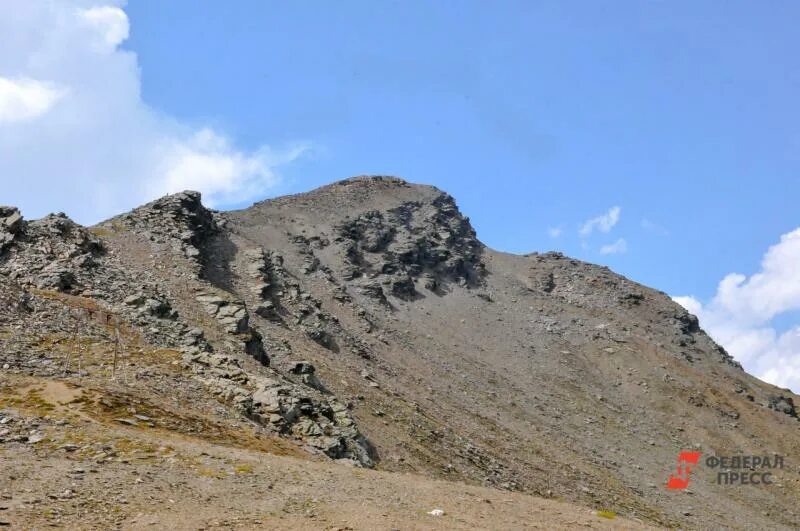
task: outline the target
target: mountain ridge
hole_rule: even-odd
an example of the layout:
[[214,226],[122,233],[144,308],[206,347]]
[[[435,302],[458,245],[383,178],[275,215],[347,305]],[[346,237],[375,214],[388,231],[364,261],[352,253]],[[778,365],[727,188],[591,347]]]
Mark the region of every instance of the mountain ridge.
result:
[[[171,367],[181,367],[171,383],[175,397],[197,398],[224,423],[252,423],[259,437],[282,437],[313,455],[394,472],[404,472],[563,499],[663,526],[790,527],[798,523],[791,501],[800,492],[796,466],[782,471],[781,487],[726,488],[703,479],[688,498],[663,488],[681,450],[697,448],[709,455],[743,452],[800,456],[795,395],[752,378],[700,329],[697,319],[662,293],[596,266],[554,253],[515,255],[497,252],[482,244],[451,196],[436,188],[385,176],[360,176],[295,195],[265,200],[245,209],[223,212],[206,209],[195,191],[166,196],[86,229],[59,215],[26,222],[13,207],[0,209],[0,280],[6,293],[32,300],[33,312],[5,310],[4,322],[28,327],[31,344],[41,345],[45,331],[65,342],[74,326],[96,328],[82,335],[98,359],[81,373],[56,369],[66,353],[37,348],[42,356],[34,360],[8,338],[0,339],[0,351],[12,374],[103,383],[115,329],[86,323],[104,311],[128,329],[129,362],[167,348]],[[133,387],[143,397],[164,394],[166,369],[159,360]],[[74,315],[75,305],[95,306],[92,317]]]

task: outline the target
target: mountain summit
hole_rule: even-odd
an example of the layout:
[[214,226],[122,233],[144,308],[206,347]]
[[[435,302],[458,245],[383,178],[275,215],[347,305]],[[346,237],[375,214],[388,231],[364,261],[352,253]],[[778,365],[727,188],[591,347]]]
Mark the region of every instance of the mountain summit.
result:
[[[306,193],[262,201],[244,210],[221,212],[206,209],[195,191],[168,196],[89,228],[81,227],[61,213],[29,222],[14,207],[0,207],[0,424],[0,450],[2,483],[13,486],[28,477],[8,478],[18,455],[74,464],[126,462],[129,467],[144,466],[147,483],[164,468],[185,466],[214,478],[217,473],[206,456],[191,460],[180,452],[188,443],[224,445],[233,450],[295,456],[317,467],[325,461],[483,487],[565,501],[650,525],[765,529],[798,527],[800,437],[794,394],[751,377],[701,330],[697,319],[665,295],[600,267],[554,253],[514,255],[488,249],[448,193],[392,177],[354,177]],[[752,455],[784,458],[770,485],[719,485],[717,470],[703,465],[708,458]],[[701,452],[701,463],[691,471],[689,489],[669,490],[665,487],[682,451]],[[104,512],[120,506],[119,519],[92,513],[102,523],[130,524],[124,503],[108,502]],[[62,509],[65,523],[76,525],[81,510]],[[384,486],[397,479],[376,475],[369,480]],[[465,527],[497,527],[490,521],[474,521]],[[15,509],[34,519],[30,506]]]

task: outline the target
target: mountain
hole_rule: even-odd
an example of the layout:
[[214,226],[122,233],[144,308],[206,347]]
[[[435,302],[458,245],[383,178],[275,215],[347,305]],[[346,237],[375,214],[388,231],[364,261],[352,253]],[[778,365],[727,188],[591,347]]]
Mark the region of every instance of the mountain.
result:
[[[194,521],[205,522],[203,508],[230,509],[224,492],[250,487],[255,498],[303,493],[307,500],[291,499],[279,515],[255,516],[253,505],[236,509],[256,520],[227,524],[322,528],[321,513],[364,529],[379,520],[358,518],[344,507],[385,507],[385,527],[523,528],[539,518],[544,527],[648,525],[693,528],[789,529],[798,527],[800,433],[794,394],[753,378],[702,331],[697,320],[664,294],[597,266],[554,253],[511,255],[487,248],[449,194],[393,177],[352,177],[307,193],[262,201],[244,210],[220,212],[203,207],[199,193],[187,192],[165,197],[88,229],[59,214],[27,222],[14,207],[0,208],[0,398],[0,458],[3,490],[34,489],[30,472],[11,479],[2,476],[34,456],[58,470],[74,465],[139,467],[143,493],[171,473],[178,479],[157,489]],[[104,524],[132,525],[135,513],[152,514],[135,490],[129,493],[110,474],[108,491],[95,492],[88,503],[75,490],[52,517],[73,527],[82,513]],[[771,484],[719,484],[713,459],[744,456],[780,457],[785,466],[770,468]],[[462,508],[437,517],[391,498],[403,481],[407,492],[427,492]],[[682,451],[701,452],[686,489],[667,489]],[[37,504],[14,503],[19,495],[11,492],[10,513],[25,519],[42,518]],[[226,449],[248,461],[228,474],[208,459],[225,459]],[[480,504],[462,502],[467,488],[494,507],[484,519]],[[542,504],[567,501],[569,518],[558,520]],[[197,475],[217,485],[204,505]],[[302,470],[330,478],[307,483],[297,479]],[[331,492],[347,491],[349,502]]]

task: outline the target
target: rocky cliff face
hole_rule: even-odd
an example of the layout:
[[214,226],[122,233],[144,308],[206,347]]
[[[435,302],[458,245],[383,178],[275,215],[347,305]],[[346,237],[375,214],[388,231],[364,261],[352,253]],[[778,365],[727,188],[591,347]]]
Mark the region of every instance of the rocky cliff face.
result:
[[[89,232],[62,214],[24,223],[15,209],[6,209],[12,230],[0,261],[0,277],[12,280],[32,311],[16,316],[26,318],[35,333],[79,330],[85,336],[84,323],[98,320],[110,326],[129,326],[151,346],[178,350],[194,379],[204,385],[208,393],[276,434],[287,434],[335,459],[349,459],[361,465],[372,466],[369,446],[358,431],[346,407],[332,395],[322,393],[306,379],[295,383],[269,368],[269,359],[258,331],[250,325],[250,312],[241,299],[206,282],[204,269],[213,256],[203,252],[220,230],[212,212],[201,205],[199,193],[189,192],[163,198],[113,220]],[[75,297],[70,299],[78,308],[65,308],[57,323],[44,324],[43,319],[54,316],[36,311],[38,301],[60,295]],[[106,247],[97,235],[124,235],[134,265],[128,266],[125,251]],[[183,282],[176,290],[145,265],[149,259],[154,270],[167,268]],[[56,363],[44,363],[47,369],[33,371],[54,377],[60,370]],[[244,370],[241,355],[250,356],[263,367]],[[20,361],[25,354],[12,347],[6,347],[6,354]],[[208,319],[203,323],[192,321],[191,312],[205,312]],[[302,373],[313,375],[314,368],[308,363]],[[187,316],[176,308],[187,305]],[[184,296],[192,297],[185,305]]]
[[264,201],[242,211],[218,212],[205,208],[194,191],[168,196],[91,228],[80,227],[61,214],[27,222],[14,207],[0,207],[0,365],[6,375],[68,381],[103,391],[108,408],[98,397],[99,412],[125,401],[127,409],[181,412],[181,422],[163,420],[163,428],[189,432],[203,426],[250,426],[258,437],[288,440],[310,454],[363,466],[415,473],[562,498],[658,524],[703,527],[711,524],[737,526],[744,511],[749,524],[760,528],[800,525],[793,504],[800,492],[796,465],[781,471],[780,487],[744,490],[721,486],[704,477],[693,484],[689,498],[662,488],[681,450],[697,449],[706,454],[782,454],[788,463],[800,458],[795,395],[752,378],[702,331],[697,320],[662,294],[599,267],[553,253],[512,256],[485,248],[449,194],[389,177],[359,177],[303,194]]

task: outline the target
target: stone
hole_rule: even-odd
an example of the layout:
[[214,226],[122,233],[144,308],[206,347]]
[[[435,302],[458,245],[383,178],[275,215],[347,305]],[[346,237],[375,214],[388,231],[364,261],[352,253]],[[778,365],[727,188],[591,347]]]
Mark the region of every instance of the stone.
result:
[[774,410],[796,418],[798,417],[798,415],[792,397],[777,396],[769,397],[769,402],[768,407]]
[[56,263],[53,263],[44,270],[39,276],[36,283],[37,288],[42,289],[54,289],[58,291],[68,291],[76,285],[76,278],[73,272],[65,268],[60,266]]
[[255,313],[260,316],[266,319],[271,320],[277,320],[280,318],[277,312],[274,304],[270,301],[264,301],[256,308]]
[[154,298],[148,298],[142,303],[143,310],[152,316],[161,319],[175,319],[177,316],[177,312],[173,310],[168,301]]
[[396,297],[405,300],[412,300],[418,295],[416,291],[413,279],[409,276],[400,276],[392,279],[391,284],[391,294]]
[[199,338],[203,337],[204,333],[202,329],[198,328],[189,328],[185,333],[185,335],[192,337]]
[[276,411],[280,409],[279,392],[277,387],[273,387],[271,388],[262,389],[252,394],[252,401],[254,406],[263,406],[268,411]]
[[293,374],[301,375],[306,374],[315,374],[315,368],[310,362],[306,361],[299,361],[294,363],[290,371]]
[[[217,308],[226,304],[229,302],[219,296],[211,294],[204,294],[196,297],[196,300],[207,305],[207,306]],[[216,312],[216,308],[214,311]]]
[[13,207],[0,207],[0,224],[2,228],[13,235],[14,234],[18,233],[22,225],[23,218],[19,210]]
[[387,301],[382,287],[380,283],[372,281],[361,284],[358,288],[358,291],[362,294],[370,298],[383,302]]
[[263,299],[269,296],[270,291],[272,287],[272,284],[265,282],[260,282],[251,288],[253,293],[259,298]]
[[310,419],[305,419],[298,422],[294,425],[293,430],[294,431],[301,434],[305,436],[315,437],[322,436],[324,433],[319,424]]

